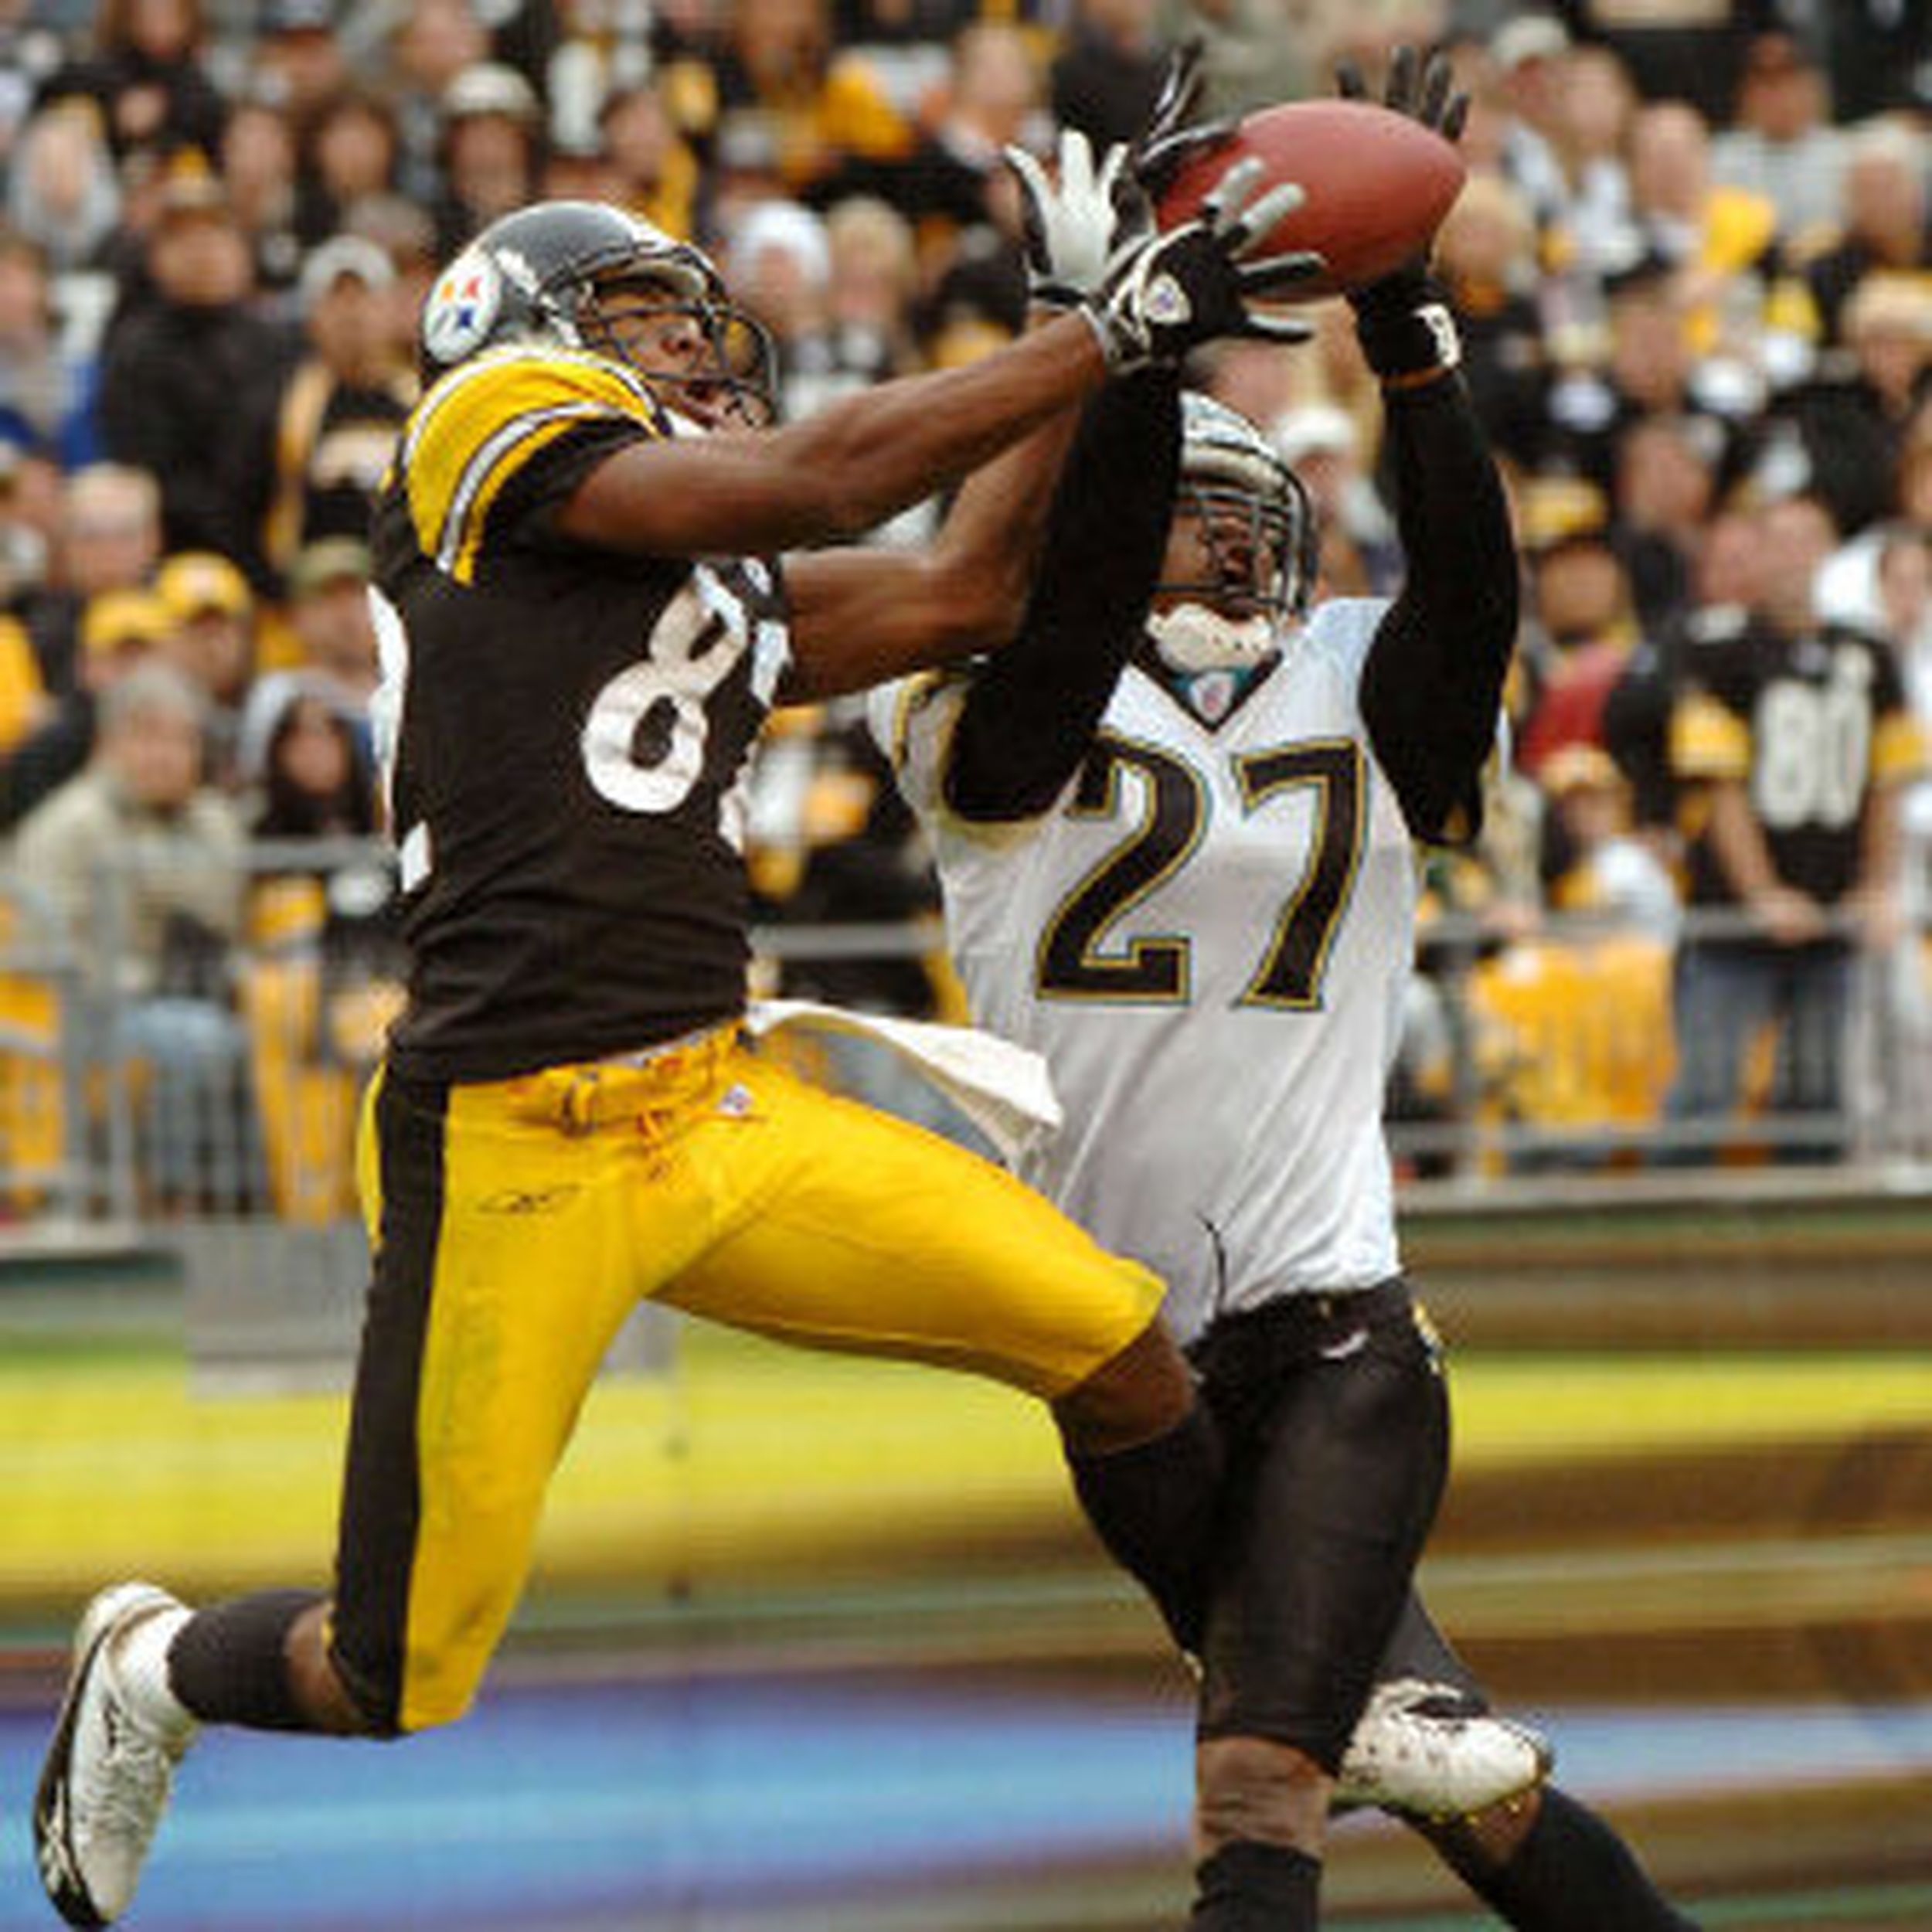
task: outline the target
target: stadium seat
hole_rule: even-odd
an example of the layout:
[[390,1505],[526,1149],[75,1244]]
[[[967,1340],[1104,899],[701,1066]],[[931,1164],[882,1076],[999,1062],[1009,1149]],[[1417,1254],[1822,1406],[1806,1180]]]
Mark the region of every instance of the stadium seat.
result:
[[1524,1127],[1580,1153],[1658,1120],[1675,1066],[1671,1026],[1669,947],[1656,940],[1631,933],[1539,938],[1517,942],[1471,969],[1465,988],[1486,1124]]

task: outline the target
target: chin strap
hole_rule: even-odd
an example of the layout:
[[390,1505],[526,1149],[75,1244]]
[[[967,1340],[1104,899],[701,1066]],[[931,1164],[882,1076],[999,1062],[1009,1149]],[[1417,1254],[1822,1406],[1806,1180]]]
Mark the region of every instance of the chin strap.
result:
[[1147,628],[1158,655],[1168,668],[1185,676],[1213,671],[1251,669],[1276,652],[1281,643],[1274,625],[1267,614],[1258,613],[1241,621],[1226,618],[1201,604],[1189,603],[1149,614]]

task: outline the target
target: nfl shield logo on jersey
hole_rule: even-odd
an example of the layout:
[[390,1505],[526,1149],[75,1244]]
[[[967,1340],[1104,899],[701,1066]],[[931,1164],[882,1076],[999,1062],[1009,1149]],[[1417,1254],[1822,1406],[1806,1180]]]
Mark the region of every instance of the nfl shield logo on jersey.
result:
[[467,250],[450,265],[434,287],[425,304],[422,324],[423,345],[431,358],[441,366],[453,364],[474,352],[487,339],[501,306],[502,291],[499,271],[488,257],[476,250]]

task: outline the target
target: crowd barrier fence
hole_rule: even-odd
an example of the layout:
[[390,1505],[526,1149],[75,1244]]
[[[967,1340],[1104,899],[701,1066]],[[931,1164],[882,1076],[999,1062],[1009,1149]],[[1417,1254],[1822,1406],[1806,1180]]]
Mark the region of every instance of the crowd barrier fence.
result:
[[[85,935],[65,931],[46,892],[32,879],[0,874],[0,1218],[22,1242],[49,1230],[131,1230],[179,1249],[192,1281],[215,1284],[214,1328],[236,1282],[279,1278],[310,1311],[326,1307],[330,1355],[352,1325],[366,1251],[356,1217],[354,1153],[359,1102],[401,995],[396,941],[385,917],[393,884],[386,852],[371,843],[255,847],[241,942],[201,964],[199,984],[158,985],[129,968],[127,876],[103,876]],[[1695,1163],[1709,1178],[1828,1149],[1846,1170],[1915,1175],[1932,1158],[1932,938],[1910,929],[1890,954],[1860,954],[1853,970],[1841,1107],[1797,1118],[1776,1107],[1770,1043],[1753,1050],[1740,1104],[1719,1119],[1682,1120],[1670,1106],[1679,1046],[1673,1034],[1673,943],[1587,917],[1551,918],[1532,935],[1503,937],[1475,920],[1444,917],[1427,928],[1414,1015],[1392,1092],[1391,1140],[1403,1179],[1446,1179],[1476,1196],[1524,1175],[1601,1177]],[[759,981],[777,988],[830,962],[936,961],[936,929],[930,920],[897,924],[759,927],[754,934]],[[1685,937],[1723,936],[1724,922],[1686,915]],[[867,1098],[893,1101],[889,1074],[869,1079]],[[931,1124],[930,1104],[908,1109]]]

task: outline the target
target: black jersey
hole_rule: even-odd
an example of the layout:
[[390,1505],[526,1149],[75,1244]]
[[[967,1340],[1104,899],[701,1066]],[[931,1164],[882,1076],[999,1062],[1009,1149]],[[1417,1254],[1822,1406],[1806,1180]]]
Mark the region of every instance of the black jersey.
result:
[[[1872,787],[1909,775],[1920,767],[1920,747],[1893,652],[1881,639],[1833,625],[1793,637],[1761,622],[1747,624],[1699,653],[1694,681],[1679,702],[1671,723],[1672,766],[1682,780],[1735,779],[1743,783],[1778,880],[1828,906],[1842,899],[1857,880],[1867,806]],[[1730,905],[1736,897],[1705,837],[1691,844],[1690,899],[1696,905]]]
[[408,1003],[392,1040],[392,1060],[402,1070],[438,1079],[491,1079],[647,1046],[730,1017],[743,1004],[749,897],[742,858],[747,756],[789,656],[775,566],[627,557],[570,543],[555,530],[553,512],[592,467],[624,443],[670,433],[647,391],[618,365],[557,350],[524,347],[489,354],[439,381],[411,416],[374,518],[376,617],[385,671],[376,717],[403,885],[403,934],[411,953]]

